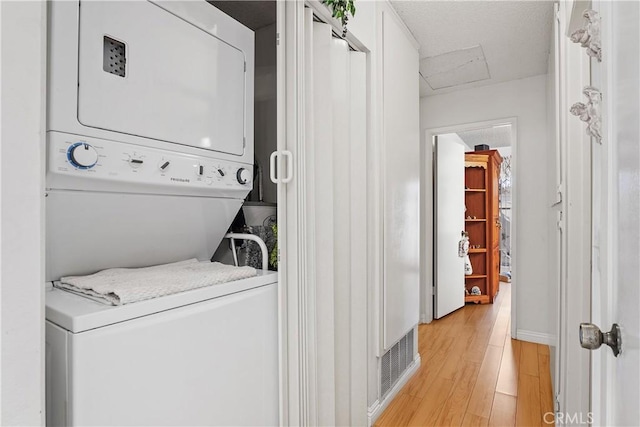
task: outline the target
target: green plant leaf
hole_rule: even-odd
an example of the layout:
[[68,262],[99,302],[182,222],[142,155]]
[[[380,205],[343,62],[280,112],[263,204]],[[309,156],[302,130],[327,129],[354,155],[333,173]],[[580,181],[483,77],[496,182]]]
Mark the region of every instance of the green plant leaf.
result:
[[342,36],[345,37],[347,33],[347,24],[349,17],[349,15],[354,16],[356,11],[355,4],[355,0],[322,0],[322,3],[328,6],[331,10],[333,18],[340,19],[341,23],[343,27],[343,32]]

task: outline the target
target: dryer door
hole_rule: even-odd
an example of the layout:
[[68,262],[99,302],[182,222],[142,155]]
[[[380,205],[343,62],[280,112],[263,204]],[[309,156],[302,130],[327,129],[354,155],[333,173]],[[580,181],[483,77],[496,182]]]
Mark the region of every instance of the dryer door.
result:
[[[237,155],[244,154],[246,87],[245,52],[221,40],[150,2],[89,2],[81,2],[79,27],[78,118],[82,125]],[[241,31],[249,31],[242,26]]]

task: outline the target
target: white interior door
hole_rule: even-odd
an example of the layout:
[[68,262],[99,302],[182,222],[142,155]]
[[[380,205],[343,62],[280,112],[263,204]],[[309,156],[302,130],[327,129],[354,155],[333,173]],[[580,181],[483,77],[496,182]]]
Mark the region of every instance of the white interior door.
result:
[[592,321],[605,332],[615,323],[620,324],[622,339],[622,353],[617,357],[605,346],[592,354],[592,375],[591,388],[594,425],[640,425],[640,281],[638,255],[640,251],[640,158],[640,128],[637,121],[640,111],[640,4],[636,2],[602,2],[592,4],[601,14],[603,62],[592,61],[592,84],[603,91],[603,122],[605,133],[603,144],[593,143],[593,210],[594,214],[593,247]]
[[464,306],[464,258],[458,257],[458,246],[464,226],[465,209],[464,192],[465,185],[464,174],[464,155],[465,149],[462,144],[454,141],[439,141],[436,136],[435,147],[435,217],[434,229],[435,241],[435,270],[434,317],[438,319]]

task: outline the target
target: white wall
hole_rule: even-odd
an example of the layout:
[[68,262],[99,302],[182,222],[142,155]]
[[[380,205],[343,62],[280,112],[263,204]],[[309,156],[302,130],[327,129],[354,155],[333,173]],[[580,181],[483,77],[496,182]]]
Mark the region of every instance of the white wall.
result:
[[[421,98],[421,126],[423,130],[476,122],[517,117],[517,140],[515,165],[516,221],[516,282],[512,285],[517,289],[516,314],[516,325],[524,339],[546,341],[555,339],[554,309],[555,293],[548,281],[548,224],[549,198],[547,194],[548,150],[546,83],[546,74],[499,84],[428,97]],[[427,211],[425,220],[431,222],[433,216]],[[430,165],[424,176],[431,177]],[[432,184],[427,179],[427,186]]]
[[500,154],[503,158],[512,155],[512,147],[498,147],[496,148]]
[[[419,355],[388,394],[381,396],[379,358],[384,354],[384,344],[393,344],[402,328],[406,334],[409,323],[416,326],[419,310],[417,298],[419,282],[419,240],[413,240],[420,235],[419,204],[420,195],[419,174],[419,137],[417,44],[388,1],[364,2],[358,7],[357,18],[363,6],[372,4],[376,7],[361,16],[367,20],[371,37],[366,39],[375,41],[369,57],[370,77],[370,98],[372,109],[369,126],[371,136],[369,140],[367,185],[368,197],[367,219],[368,223],[369,293],[369,423],[375,422],[397,391],[419,365]],[[393,92],[393,75],[401,79],[400,92]],[[406,117],[397,117],[400,110],[407,112]],[[400,143],[398,150],[392,151],[394,142]],[[409,240],[399,237],[414,232]],[[415,66],[412,54],[406,53],[415,48]],[[403,251],[412,252],[406,256],[396,256]],[[399,319],[404,325],[391,330],[391,326],[400,324]],[[412,95],[415,102],[413,111],[410,106]],[[388,44],[392,47],[387,51],[384,44]],[[398,46],[402,48],[398,52],[393,49]],[[415,88],[411,89],[415,77]],[[389,237],[395,228],[397,232]],[[390,289],[395,285],[400,289]],[[414,336],[417,341],[417,330]]]
[[0,232],[1,240],[0,255],[1,303],[1,412],[0,425],[42,425],[44,421],[44,323],[43,300],[44,277],[43,260],[43,142],[44,134],[45,48],[46,10],[44,2],[0,2],[1,26],[1,134],[0,157]]

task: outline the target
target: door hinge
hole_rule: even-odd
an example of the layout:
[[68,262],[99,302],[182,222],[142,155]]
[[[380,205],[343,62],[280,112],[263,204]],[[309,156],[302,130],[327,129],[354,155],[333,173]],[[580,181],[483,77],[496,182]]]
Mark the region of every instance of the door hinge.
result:
[[557,227],[561,232],[563,229],[563,213],[562,211],[558,211],[557,216]]
[[276,33],[276,45],[278,46],[280,43],[280,34],[278,33]]
[[553,207],[554,207],[561,204],[563,202],[564,186],[565,185],[559,185],[557,188],[556,192],[557,198],[555,202],[550,206]]

